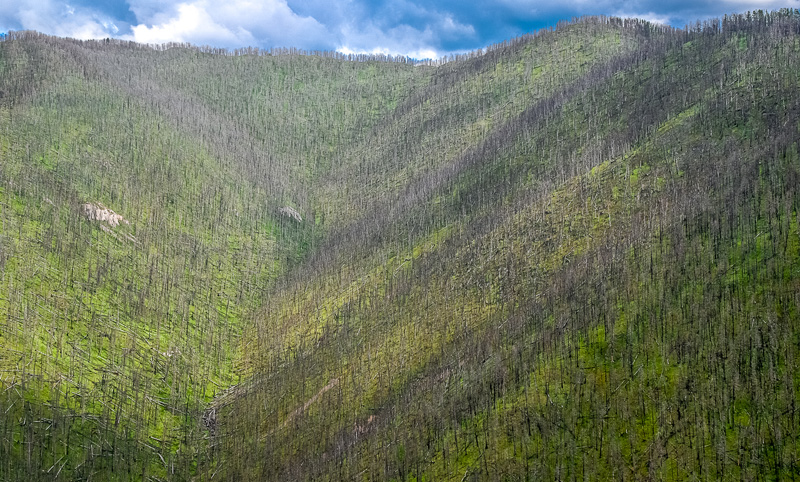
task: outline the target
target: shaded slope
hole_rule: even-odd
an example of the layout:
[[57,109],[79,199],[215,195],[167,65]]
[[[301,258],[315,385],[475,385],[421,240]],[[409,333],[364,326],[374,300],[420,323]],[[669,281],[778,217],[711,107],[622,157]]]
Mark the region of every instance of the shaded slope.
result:
[[[550,101],[555,108],[521,115],[501,138],[429,191],[384,217],[368,217],[380,236],[370,236],[366,227],[351,235],[359,247],[340,256],[324,276],[308,279],[273,298],[259,329],[261,344],[245,349],[253,358],[253,380],[217,403],[239,416],[222,419],[237,436],[219,440],[241,462],[231,474],[292,478],[438,479],[446,476],[564,478],[686,478],[690,473],[733,479],[771,472],[785,476],[796,473],[796,429],[793,424],[796,382],[797,256],[796,180],[797,172],[797,23],[783,19],[772,25],[743,22],[744,32],[729,24],[723,35],[711,25],[619,65],[618,74],[605,76],[573,93]],[[773,369],[754,368],[751,354],[764,334],[753,328],[754,316],[771,326]],[[711,411],[723,408],[729,416],[710,420]],[[766,385],[775,402],[757,394]],[[741,360],[735,365],[724,359],[729,351]],[[692,424],[705,417],[707,422],[698,432]],[[736,266],[742,278],[731,278],[730,265]],[[750,289],[767,295],[751,300]],[[752,82],[766,74],[772,82]]]

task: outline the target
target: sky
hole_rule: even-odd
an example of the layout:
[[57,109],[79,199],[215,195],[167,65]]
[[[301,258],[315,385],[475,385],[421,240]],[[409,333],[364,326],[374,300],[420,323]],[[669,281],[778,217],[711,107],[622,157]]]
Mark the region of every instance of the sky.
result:
[[334,50],[344,53],[375,53],[424,59],[471,51],[583,15],[603,15],[640,18],[681,28],[696,21],[759,9],[800,8],[800,0],[487,0],[480,2],[466,2],[462,0],[68,0],[0,0],[0,33],[12,30],[34,30],[51,35],[84,39],[111,37],[151,44],[182,42],[234,49],[247,46],[263,48],[292,47],[308,50]]

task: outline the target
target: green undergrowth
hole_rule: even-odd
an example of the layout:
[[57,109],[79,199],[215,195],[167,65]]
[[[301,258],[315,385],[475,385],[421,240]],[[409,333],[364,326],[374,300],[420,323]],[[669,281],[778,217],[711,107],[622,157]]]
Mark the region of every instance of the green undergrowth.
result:
[[[39,450],[48,455],[39,461],[78,475],[96,465],[144,474],[167,474],[165,464],[196,470],[205,430],[198,418],[215,395],[234,383],[234,357],[244,320],[261,299],[265,288],[286,266],[278,250],[275,235],[260,228],[275,216],[265,212],[251,216],[263,194],[243,186],[202,148],[163,126],[124,96],[73,79],[47,92],[25,110],[3,118],[4,138],[15,142],[3,144],[3,274],[0,291],[7,294],[0,303],[4,349],[0,362],[5,406],[23,419],[39,419],[34,431],[18,433],[6,424],[4,432],[28,441],[62,412],[82,421],[47,437]],[[87,220],[82,205],[99,202],[127,219],[118,226]],[[121,433],[134,452],[113,449]],[[88,437],[80,448],[70,447],[65,440]],[[12,475],[19,453],[12,453],[6,468]],[[181,449],[181,442],[193,446],[190,454]]]
[[[0,480],[789,480],[798,476],[798,299],[800,264],[797,13],[785,11],[735,16],[686,30],[605,17],[580,20],[436,65],[324,54],[223,52],[178,45],[156,49],[118,41],[80,42],[26,33],[0,43]],[[102,206],[123,217],[113,222],[91,219]]]
[[[770,469],[785,476],[794,473],[796,432],[785,419],[779,428],[769,428],[770,414],[789,409],[796,395],[794,361],[773,375],[718,363],[719,353],[728,352],[727,333],[741,333],[729,342],[746,353],[761,335],[751,325],[753,315],[770,320],[774,302],[758,299],[743,312],[706,311],[711,302],[741,307],[752,301],[748,292],[767,293],[784,309],[798,280],[789,246],[793,246],[795,191],[783,191],[799,166],[791,146],[770,152],[749,186],[761,186],[757,203],[740,197],[738,217],[724,218],[733,199],[752,188],[734,187],[759,161],[729,165],[732,159],[760,159],[748,142],[721,142],[746,121],[735,110],[717,111],[727,94],[701,91],[655,116],[644,137],[618,155],[582,169],[549,191],[543,189],[542,176],[510,175],[503,161],[525,163],[526,156],[503,152],[498,163],[482,166],[455,179],[454,195],[430,197],[433,212],[462,207],[477,192],[486,197],[433,251],[395,257],[397,241],[380,244],[373,256],[336,265],[336,275],[301,284],[304,290],[285,293],[257,326],[259,349],[251,349],[254,373],[270,373],[241,388],[238,400],[225,400],[225,410],[252,410],[261,406],[276,407],[259,419],[261,438],[224,441],[226,449],[236,454],[252,443],[257,454],[279,462],[263,471],[253,470],[253,459],[245,455],[229,474],[272,477],[291,476],[292,467],[316,453],[307,475],[331,478],[435,480],[453,476],[476,479],[566,478],[683,480],[695,473],[723,479],[753,478],[764,469],[757,460],[772,456]],[[727,238],[748,240],[747,270],[731,273],[721,259],[745,255]],[[782,403],[751,410],[755,391],[766,382]],[[491,198],[483,188],[509,180],[517,185]],[[586,109],[580,98],[566,109],[565,125]],[[795,349],[780,343],[774,356],[796,360]],[[791,324],[777,323],[778,339],[791,339]],[[708,418],[713,406],[730,407],[727,418]],[[792,433],[777,451],[771,444],[776,433]],[[638,82],[643,73],[635,71],[611,83]],[[245,434],[246,429],[228,415],[229,431]],[[281,332],[284,320],[294,320],[290,337]],[[343,463],[334,467],[324,461],[332,453]],[[543,136],[564,126],[554,121]],[[727,284],[716,283],[726,275],[738,277]],[[409,270],[394,268],[401,259],[409,264]],[[715,232],[705,223],[720,218]],[[289,338],[291,349],[275,349]],[[728,377],[739,377],[730,393]],[[394,270],[399,276],[374,275]],[[739,155],[721,156],[723,149]]]

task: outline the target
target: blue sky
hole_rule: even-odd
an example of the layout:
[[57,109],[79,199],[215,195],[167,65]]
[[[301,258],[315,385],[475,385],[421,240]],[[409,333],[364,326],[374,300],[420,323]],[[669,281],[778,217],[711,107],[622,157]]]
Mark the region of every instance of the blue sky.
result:
[[718,17],[724,14],[759,9],[800,8],[800,0],[489,0],[475,3],[452,0],[109,0],[1,0],[0,5],[0,31],[31,29],[53,35],[85,39],[114,37],[148,43],[182,42],[226,48],[291,46],[305,49],[332,50],[348,53],[380,53],[418,58],[437,58],[444,55],[473,50],[581,15],[598,14],[642,18],[679,27],[704,19]]

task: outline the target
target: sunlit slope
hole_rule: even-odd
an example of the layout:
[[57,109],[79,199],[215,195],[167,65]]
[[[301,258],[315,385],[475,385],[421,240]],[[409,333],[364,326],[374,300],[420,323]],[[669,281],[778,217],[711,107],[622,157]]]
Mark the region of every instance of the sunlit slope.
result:
[[348,231],[354,219],[389,209],[410,190],[417,191],[422,183],[434,184],[442,169],[451,171],[467,151],[489,141],[535,103],[549,98],[607,65],[611,59],[624,58],[648,44],[643,35],[644,29],[626,29],[600,22],[586,21],[566,26],[557,32],[546,31],[492,47],[482,55],[465,61],[446,64],[436,70],[429,82],[382,119],[371,131],[367,142],[354,144],[344,151],[320,187],[321,207],[328,221],[345,221]]
[[[161,458],[185,471],[205,456],[203,427],[197,421],[214,393],[232,383],[233,347],[240,335],[244,315],[261,301],[267,285],[285,269],[287,257],[283,255],[277,217],[269,210],[265,191],[243,182],[201,144],[170,127],[168,122],[107,85],[68,74],[24,102],[2,110],[1,125],[2,278],[0,293],[4,439],[14,442],[2,445],[2,478],[12,480],[52,468],[74,478],[112,471],[130,471],[140,477],[150,468],[165,474]],[[117,224],[88,220],[87,205],[105,206],[123,217]],[[35,453],[26,453],[25,447],[36,447]],[[179,450],[178,441],[192,449]]]
[[[309,181],[326,161],[320,153],[334,151],[383,109],[361,116],[362,104],[392,100],[383,89],[400,89],[406,79],[398,74],[394,86],[374,80],[403,71],[425,77],[410,65],[379,63],[364,64],[317,57],[236,57],[213,55],[183,48],[162,52],[130,44],[78,43],[30,33],[0,44],[1,90],[0,133],[2,225],[0,249],[3,271],[0,294],[3,437],[0,478],[14,479],[41,474],[128,479],[199,474],[214,467],[207,439],[214,423],[207,410],[212,397],[236,383],[235,358],[243,327],[264,300],[272,282],[305,257],[318,230],[309,198]],[[280,208],[295,208],[304,224],[281,214]],[[301,81],[309,82],[317,90],[301,93]],[[324,145],[310,136],[331,137]]]

